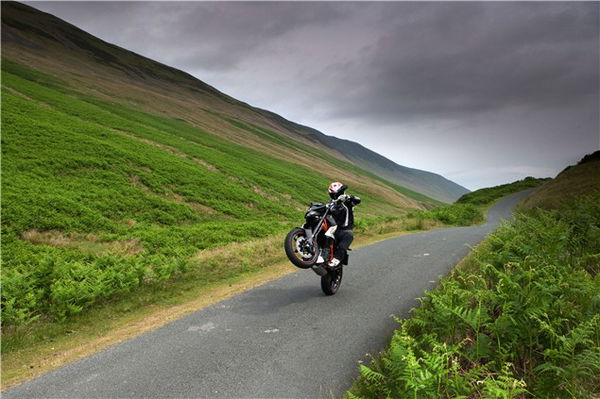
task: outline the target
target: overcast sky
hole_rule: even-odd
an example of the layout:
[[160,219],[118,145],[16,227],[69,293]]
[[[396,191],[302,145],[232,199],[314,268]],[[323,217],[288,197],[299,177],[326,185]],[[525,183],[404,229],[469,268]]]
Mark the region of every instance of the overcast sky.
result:
[[600,90],[600,2],[549,2],[393,2],[376,3],[306,2],[284,3],[219,2],[27,2],[32,6],[60,17],[105,40],[187,72],[235,98],[338,137],[354,140],[402,165],[436,172],[470,189],[505,183],[530,175],[552,176],[584,155],[600,148],[599,96]]

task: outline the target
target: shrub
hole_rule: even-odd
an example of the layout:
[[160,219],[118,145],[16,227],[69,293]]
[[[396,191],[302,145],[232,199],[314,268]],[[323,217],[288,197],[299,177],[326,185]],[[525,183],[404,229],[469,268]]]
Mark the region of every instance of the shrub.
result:
[[462,204],[485,205],[509,194],[538,186],[549,180],[549,178],[535,178],[530,176],[518,181],[511,183],[477,190],[463,195],[455,202],[458,204]]
[[481,210],[475,206],[470,204],[455,204],[441,207],[430,210],[413,212],[409,215],[421,219],[425,219],[436,220],[449,225],[469,225],[480,222],[484,220],[484,216]]

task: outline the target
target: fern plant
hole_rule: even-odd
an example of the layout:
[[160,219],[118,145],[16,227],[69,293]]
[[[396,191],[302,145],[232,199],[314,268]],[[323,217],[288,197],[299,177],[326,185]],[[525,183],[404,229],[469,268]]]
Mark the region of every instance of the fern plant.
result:
[[600,278],[597,272],[600,255],[600,198],[579,200],[562,212],[538,210],[517,216],[515,222],[503,224],[488,240],[484,250],[475,250],[474,261],[480,267],[471,271],[456,270],[449,278],[443,279],[437,289],[426,293],[419,308],[413,310],[413,318],[401,321],[388,349],[368,367],[362,366],[363,383],[357,384],[352,394],[367,398],[448,398],[465,397],[506,398],[528,397],[549,398],[592,398],[600,395]]

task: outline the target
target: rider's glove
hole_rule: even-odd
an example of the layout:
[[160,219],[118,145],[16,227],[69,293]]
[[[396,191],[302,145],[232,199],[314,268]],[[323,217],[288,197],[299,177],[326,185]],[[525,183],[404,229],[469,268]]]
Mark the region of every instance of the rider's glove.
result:
[[350,196],[346,194],[343,194],[338,197],[338,201],[342,202],[346,202],[350,197]]

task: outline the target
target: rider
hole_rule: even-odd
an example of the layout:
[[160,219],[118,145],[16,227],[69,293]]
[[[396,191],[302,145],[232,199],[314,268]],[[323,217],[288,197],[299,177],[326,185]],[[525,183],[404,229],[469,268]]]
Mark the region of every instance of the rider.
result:
[[[354,220],[353,207],[357,205],[361,202],[360,198],[355,196],[344,194],[348,186],[339,182],[334,182],[329,185],[328,192],[331,199],[335,201],[331,210],[332,219],[328,218],[331,226],[325,234],[329,240],[328,244],[334,240],[338,243],[334,253],[334,258],[327,264],[331,267],[337,267],[344,259],[348,249],[353,240],[353,232]],[[328,260],[328,249],[329,245],[326,245],[324,258]]]

